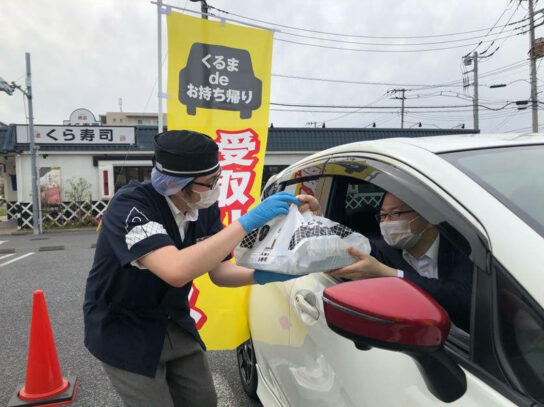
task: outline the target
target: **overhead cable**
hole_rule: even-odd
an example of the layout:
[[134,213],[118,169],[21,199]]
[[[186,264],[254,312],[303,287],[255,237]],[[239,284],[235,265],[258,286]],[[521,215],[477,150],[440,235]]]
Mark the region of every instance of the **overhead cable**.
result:
[[[316,44],[298,41],[288,40],[277,36],[273,39],[276,41],[293,44],[313,47],[327,49],[333,49],[338,50],[359,52],[378,53],[409,53],[428,52],[446,50],[463,48],[468,46],[477,45],[476,43],[470,44],[465,44],[453,46],[445,47],[440,47],[420,49],[366,49],[358,48],[338,47],[330,45]],[[514,35],[500,38],[500,39],[507,38],[527,33],[525,31]],[[482,41],[477,44],[491,42],[494,40],[490,40],[486,41]]]
[[[433,84],[402,83],[374,81],[358,81],[326,78],[302,76],[298,75],[289,75],[274,73],[271,76],[282,78],[304,80],[325,82],[350,84],[365,85],[390,86],[403,87],[418,87],[421,89],[406,89],[409,90],[420,90],[441,87],[461,87],[461,80],[456,80],[448,82]],[[488,71],[481,74],[480,77],[485,76],[483,77],[492,76],[495,72],[498,74],[506,71],[511,68],[521,66],[527,62],[527,60],[521,60],[523,61],[518,61],[511,64]]]
[[404,83],[382,82],[358,81],[335,79],[323,78],[300,76],[293,75],[275,74],[273,72],[272,76],[275,77],[304,80],[317,81],[339,83],[353,84],[370,85],[393,86],[405,87],[404,86],[410,87],[411,86],[446,86],[446,84],[435,84],[431,85],[423,84],[410,84]]
[[[306,35],[281,31],[280,34],[284,35],[321,41],[326,41],[338,43],[352,44],[370,46],[388,46],[392,47],[413,46],[420,46],[455,43],[463,42],[483,38],[478,36],[456,39],[440,41],[408,43],[383,43],[354,41],[329,38],[318,37],[310,35]],[[518,31],[515,35],[514,34],[486,41],[481,40],[477,43],[477,47],[483,43],[488,42],[491,43],[488,48],[492,46],[496,40],[510,38],[522,34],[519,31],[526,27],[529,27],[529,24],[524,24],[509,30],[504,31],[505,33]],[[473,44],[465,44],[465,46],[470,45],[475,45]],[[503,31],[500,32],[502,35]]]
[[[356,109],[356,110],[349,112],[344,113],[337,117],[336,117],[323,121],[323,123],[328,122],[334,121],[348,116],[357,113],[363,109]],[[372,106],[373,104],[383,100],[383,99],[387,98],[387,95],[382,95],[382,96],[376,99],[370,103],[364,106],[367,107]]]
[[[493,30],[497,25],[509,8],[510,3],[511,5],[512,0],[509,0],[508,3],[499,17],[495,23],[488,31],[484,36],[480,42],[470,51],[465,54],[465,57],[469,55],[475,51],[482,43],[482,42]],[[514,14],[517,9],[517,7],[514,11]]]
[[[299,107],[306,108],[304,107],[315,108],[323,108],[346,109],[360,109],[364,108],[371,109],[386,109],[399,108],[394,106],[367,106],[345,105],[328,105],[306,104],[284,103],[280,103],[272,102],[269,104],[274,106],[293,107]],[[471,103],[470,105],[453,105],[431,106],[411,106],[407,109],[451,109],[473,107]],[[482,104],[478,104],[478,106],[488,110],[501,110],[507,106],[516,102],[508,102],[499,108],[495,108],[487,106]]]
[[[489,54],[486,53],[490,50],[490,49],[495,43],[497,40],[498,36],[500,36],[504,31],[505,27],[501,27],[503,28],[496,34],[496,38],[490,43],[484,51],[480,52],[480,55],[485,55],[487,54],[487,57],[490,57],[495,54],[500,47],[507,39],[503,39],[501,43],[494,51]],[[516,7],[507,22],[508,24],[510,21],[516,13],[519,7],[518,3],[518,7]],[[516,27],[514,30],[517,29]],[[529,25],[530,27],[530,22]]]
[[[327,110],[305,109],[288,109],[270,108],[269,110],[271,111],[289,113],[318,113],[333,114],[337,114],[340,112],[337,110]],[[452,112],[457,113],[461,113],[466,112],[472,114],[474,110],[470,109],[462,109],[454,110],[448,109],[450,110],[435,110],[412,112],[412,114],[427,114],[429,115],[437,113],[448,113],[448,117],[452,117],[450,115]],[[387,114],[398,113],[401,107],[391,107],[391,111],[379,110],[360,110],[352,114]],[[503,109],[502,108],[501,112],[513,110],[517,110],[517,107],[507,107]],[[410,112],[410,108],[405,108],[405,114]],[[484,112],[480,114],[481,117]]]
[[[283,28],[300,31],[334,36],[358,38],[383,39],[407,39],[430,38],[452,36],[475,33],[476,32],[481,32],[489,30],[489,27],[461,32],[442,34],[425,35],[415,36],[375,36],[356,34],[349,34],[316,30],[307,29],[300,27],[291,26],[245,16],[220,9],[208,4],[208,8],[213,9],[221,13],[227,14],[248,20]],[[528,20],[526,19],[522,19],[508,24],[506,25],[512,25]],[[544,11],[544,10],[538,10],[534,14]]]

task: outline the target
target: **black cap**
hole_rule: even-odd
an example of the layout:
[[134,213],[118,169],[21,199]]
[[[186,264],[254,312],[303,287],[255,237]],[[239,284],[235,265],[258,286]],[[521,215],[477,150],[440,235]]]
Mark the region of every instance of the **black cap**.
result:
[[155,138],[154,151],[155,149],[154,163],[155,167],[161,172],[167,175],[182,177],[196,177],[208,175],[215,172],[219,169],[218,148],[217,144],[208,136],[204,134],[187,130],[172,130],[158,134]]

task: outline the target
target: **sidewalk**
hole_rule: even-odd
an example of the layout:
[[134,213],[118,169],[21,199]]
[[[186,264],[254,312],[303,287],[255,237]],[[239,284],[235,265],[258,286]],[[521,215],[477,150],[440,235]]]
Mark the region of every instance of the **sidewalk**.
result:
[[5,216],[1,216],[0,219],[0,235],[10,235],[18,231],[17,225],[17,221],[15,220],[10,220],[8,221]]
[[[28,228],[22,229],[18,229],[16,220],[12,220],[8,221],[0,217],[0,235],[21,235],[32,234],[33,230]],[[48,229],[43,230],[42,234],[57,233],[67,232],[88,231],[96,231],[97,226],[89,226],[87,227]]]

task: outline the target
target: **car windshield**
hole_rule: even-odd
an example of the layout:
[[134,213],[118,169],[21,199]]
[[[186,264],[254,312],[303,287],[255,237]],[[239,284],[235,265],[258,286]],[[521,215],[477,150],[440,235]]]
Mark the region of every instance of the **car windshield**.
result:
[[497,148],[474,150],[442,154],[441,156],[446,159],[477,182],[484,188],[510,209],[538,233],[544,237],[544,145],[533,145],[502,148]]

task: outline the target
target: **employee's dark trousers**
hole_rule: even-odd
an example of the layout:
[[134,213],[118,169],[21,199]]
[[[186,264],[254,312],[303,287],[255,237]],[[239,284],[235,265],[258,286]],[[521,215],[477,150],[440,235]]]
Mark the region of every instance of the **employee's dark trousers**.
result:
[[158,368],[155,377],[151,378],[133,373],[102,363],[105,370],[111,382],[124,402],[129,407],[215,407],[217,403],[217,398],[211,373],[205,353],[198,342],[191,335],[174,323],[170,323],[167,330]]

